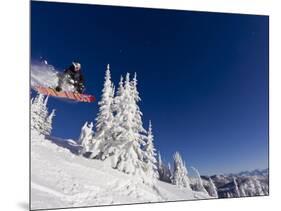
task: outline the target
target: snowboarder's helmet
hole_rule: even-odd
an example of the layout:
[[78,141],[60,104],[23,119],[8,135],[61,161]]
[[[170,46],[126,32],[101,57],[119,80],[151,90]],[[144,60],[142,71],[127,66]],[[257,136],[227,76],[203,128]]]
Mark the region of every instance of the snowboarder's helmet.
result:
[[81,68],[81,64],[77,62],[72,62],[72,64],[74,67],[75,71],[80,71]]

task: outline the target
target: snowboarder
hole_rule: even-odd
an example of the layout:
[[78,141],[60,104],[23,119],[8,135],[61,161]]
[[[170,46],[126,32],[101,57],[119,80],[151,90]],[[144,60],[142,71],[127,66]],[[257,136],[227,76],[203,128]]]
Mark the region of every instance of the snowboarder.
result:
[[85,88],[83,83],[84,81],[83,76],[81,70],[81,64],[77,62],[72,62],[72,64],[68,68],[64,70],[63,74],[59,76],[58,86],[54,89],[59,92],[62,91],[62,87],[64,83],[66,83],[73,86],[76,92],[80,93],[81,94],[84,92]]

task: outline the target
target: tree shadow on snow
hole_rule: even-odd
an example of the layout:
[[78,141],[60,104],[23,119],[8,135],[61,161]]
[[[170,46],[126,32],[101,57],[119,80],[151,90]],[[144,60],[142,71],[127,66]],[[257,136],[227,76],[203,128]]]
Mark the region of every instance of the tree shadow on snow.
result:
[[63,148],[67,149],[71,152],[76,155],[79,155],[82,148],[83,147],[73,140],[71,139],[65,139],[54,137],[48,136],[45,138],[49,140],[53,143],[54,143],[59,146]]

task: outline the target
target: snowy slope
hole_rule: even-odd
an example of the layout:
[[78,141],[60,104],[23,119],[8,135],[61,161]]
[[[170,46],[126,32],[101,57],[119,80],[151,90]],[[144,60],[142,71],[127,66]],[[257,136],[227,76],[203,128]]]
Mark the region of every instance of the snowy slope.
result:
[[68,207],[87,206],[136,203],[147,202],[200,199],[209,197],[206,194],[185,189],[180,189],[173,185],[158,181],[154,187],[152,188],[145,185],[136,183],[136,178],[125,174],[111,168],[109,164],[103,161],[86,159],[71,152],[67,149],[63,147],[44,139],[43,137],[32,133],[31,154],[31,205],[32,209],[40,209]]

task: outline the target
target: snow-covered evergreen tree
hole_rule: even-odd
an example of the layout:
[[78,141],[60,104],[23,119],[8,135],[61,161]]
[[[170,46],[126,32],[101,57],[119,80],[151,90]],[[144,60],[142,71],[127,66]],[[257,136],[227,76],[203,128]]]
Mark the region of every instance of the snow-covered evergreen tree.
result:
[[166,182],[171,183],[172,174],[170,165],[168,163],[168,166],[165,164],[161,157],[160,151],[158,152],[158,156],[157,167],[159,176],[159,180]]
[[255,195],[258,196],[265,195],[262,188],[260,181],[255,177],[253,177],[253,181],[255,186]]
[[171,165],[168,161],[168,169],[171,175],[172,175]]
[[149,179],[147,179],[149,183],[154,183],[159,177],[159,176],[156,165],[157,161],[155,157],[156,155],[153,140],[154,142],[154,137],[152,131],[152,125],[150,120],[149,122],[149,127],[147,135],[147,139],[144,148],[144,159],[145,163],[144,167],[145,173],[148,178]]
[[159,177],[159,179],[161,179],[163,174],[164,174],[163,165],[160,151],[158,151],[158,155],[157,166]]
[[91,150],[92,152],[92,157],[98,157],[104,159],[110,155],[104,153],[103,149],[105,145],[112,141],[111,130],[113,122],[114,117],[112,108],[113,104],[114,91],[114,87],[111,81],[110,67],[108,63],[105,75],[104,87],[103,87],[101,99],[98,103],[99,107],[99,111],[96,120],[96,130],[95,137],[93,137],[93,145]]
[[[131,95],[135,103],[134,120],[134,121],[136,125],[136,130],[141,134],[145,134],[146,132],[147,131],[143,128],[142,117],[143,115],[139,108],[138,104],[141,100],[139,93],[137,89],[137,75],[135,72],[133,80],[130,82],[131,90]],[[142,136],[143,139],[146,139],[144,138],[146,137]]]
[[255,196],[255,185],[252,179],[249,179],[247,183],[247,195],[250,196]]
[[237,182],[235,177],[233,177],[234,189],[234,197],[240,197],[240,194]]
[[81,129],[80,137],[79,138],[77,143],[81,145],[82,148],[81,149],[80,154],[85,154],[83,153],[89,152],[92,147],[93,130],[93,123],[91,122],[92,123],[85,122],[85,123]]
[[207,195],[208,193],[205,188],[202,181],[199,171],[194,167],[191,167],[195,173],[196,177],[196,183],[194,187],[194,190],[206,193]]
[[269,187],[267,183],[261,183],[261,182],[259,179],[260,186],[262,190],[263,195],[268,195],[269,193]]
[[144,145],[144,141],[145,137],[142,133],[144,130],[142,125],[141,116],[139,119],[139,108],[137,104],[138,101],[135,95],[136,93],[133,91],[135,88],[130,81],[129,73],[127,73],[125,82],[124,87],[122,86],[118,90],[120,95],[117,95],[117,100],[119,97],[118,108],[114,111],[116,112],[113,132],[114,136],[114,144],[113,142],[114,150],[112,164],[114,168],[129,174],[138,175],[141,177],[145,177],[144,172],[144,159],[143,152],[140,146]]
[[52,130],[52,124],[53,118],[55,115],[55,109],[53,109],[51,113],[47,118],[46,121],[46,125],[44,133],[46,135],[50,135]]
[[171,183],[172,173],[169,169],[169,168],[165,163],[163,166],[164,171],[163,178],[162,176],[161,180],[166,182]]
[[36,131],[41,134],[43,127],[47,114],[47,110],[44,107],[44,95],[40,94],[39,93],[36,97],[31,100],[31,129],[32,131]]
[[171,167],[170,163],[168,163],[165,175],[165,181],[169,182],[170,184],[171,182],[171,180],[173,176]]
[[245,189],[243,185],[240,185],[239,189],[240,195],[240,197],[244,197],[247,196],[245,192]]
[[55,113],[54,109],[49,116],[48,111],[47,104],[48,100],[48,97],[45,98],[44,95],[40,94],[38,94],[35,98],[31,100],[31,131],[34,132],[44,135],[50,135],[52,128],[52,120],[55,114]]
[[[113,109],[115,115],[117,113],[120,114],[122,106],[121,106],[124,96],[124,80],[122,75],[121,75],[118,87],[116,94],[116,96],[114,98]],[[119,123],[117,120],[116,123]]]
[[209,179],[209,195],[213,197],[218,198],[217,188],[216,187],[212,179],[211,178],[210,176]]
[[188,173],[185,165],[178,151],[174,155],[174,169],[172,181],[173,184],[181,188],[186,188],[191,189],[190,186],[190,182],[188,177]]
[[[110,156],[112,161],[112,167],[115,167],[117,162],[120,151],[122,147],[122,144],[119,139],[119,134],[120,136],[122,128],[121,130],[120,124],[123,120],[122,113],[122,109],[123,109],[122,105],[124,97],[124,83],[123,78],[121,75],[119,85],[117,90],[116,97],[114,91],[115,89],[113,84],[112,87],[112,94],[113,98],[112,107],[113,118],[111,132],[111,140],[109,140],[105,143],[104,143],[100,149],[101,153],[101,159],[105,159]],[[93,142],[95,142],[95,139],[93,139]]]

